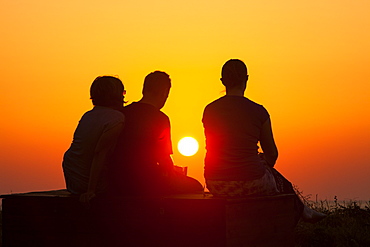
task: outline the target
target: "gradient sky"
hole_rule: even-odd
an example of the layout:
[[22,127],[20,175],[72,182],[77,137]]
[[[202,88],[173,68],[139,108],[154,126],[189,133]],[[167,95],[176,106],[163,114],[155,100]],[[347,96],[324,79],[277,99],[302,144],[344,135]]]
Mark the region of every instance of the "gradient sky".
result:
[[[129,102],[140,100],[143,80],[148,73],[158,69],[170,73],[173,85],[168,101],[163,110],[171,119],[175,164],[188,167],[188,174],[203,182],[204,139],[201,119],[204,106],[224,94],[219,80],[221,67],[229,58],[240,58],[248,65],[250,78],[245,96],[265,106],[271,115],[275,137],[280,154],[276,167],[306,194],[330,200],[336,195],[340,199],[370,199],[370,35],[370,2],[366,0],[351,1],[347,0],[308,1],[238,0],[172,1],[108,0],[100,1],[0,0],[0,89],[1,93],[0,152],[0,194],[65,188],[61,166],[62,156],[71,143],[73,133],[82,114],[93,107],[89,98],[89,87],[95,77],[101,75],[116,75],[125,83]],[[192,136],[200,142],[200,150],[194,157],[184,157],[175,149],[177,143],[183,136]]]

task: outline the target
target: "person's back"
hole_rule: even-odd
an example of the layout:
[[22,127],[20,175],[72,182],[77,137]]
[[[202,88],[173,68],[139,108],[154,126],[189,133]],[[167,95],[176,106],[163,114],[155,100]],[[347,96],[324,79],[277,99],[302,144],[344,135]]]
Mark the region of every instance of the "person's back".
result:
[[[113,159],[114,171],[112,175],[112,181],[114,189],[120,194],[126,194],[149,193],[148,190],[160,190],[154,186],[159,186],[160,181],[157,180],[163,170],[158,164],[159,157],[162,155],[168,155],[172,154],[172,145],[170,139],[170,123],[168,117],[163,113],[150,104],[135,102],[124,108],[123,112],[126,118],[125,127],[120,136],[117,144]],[[145,184],[150,184],[154,187],[149,187]]]
[[168,118],[165,114],[149,104],[137,102],[134,102],[124,108],[123,112],[127,120],[120,139],[120,145],[122,145],[122,157],[125,163],[133,167],[137,167],[139,169],[144,169],[150,166],[157,165],[158,157],[161,152],[168,155],[172,154],[172,148],[170,140],[170,123]]
[[[116,110],[107,107],[95,106],[92,110],[85,113],[82,117],[75,131],[72,144],[71,145],[64,155],[63,165],[66,181],[66,185],[68,190],[73,193],[78,194],[86,192],[89,184],[91,166],[94,158],[94,153],[98,142],[103,133],[109,129],[113,128],[117,125],[123,125],[124,117],[122,113]],[[99,188],[104,185],[98,185]]]
[[264,169],[260,164],[261,161],[258,155],[258,148],[257,144],[260,138],[260,134],[263,123],[269,118],[269,115],[263,106],[257,104],[242,96],[231,96],[222,97],[209,104],[204,110],[203,121],[205,130],[207,151],[205,161],[205,178],[216,180],[253,180],[264,176]]

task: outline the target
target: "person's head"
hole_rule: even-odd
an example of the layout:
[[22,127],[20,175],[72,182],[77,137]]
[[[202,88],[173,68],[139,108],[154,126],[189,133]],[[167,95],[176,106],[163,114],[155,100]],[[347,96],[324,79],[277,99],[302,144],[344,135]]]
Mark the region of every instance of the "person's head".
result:
[[155,103],[159,108],[163,107],[168,97],[171,86],[171,80],[168,74],[164,72],[160,71],[154,71],[146,76],[144,82],[142,93],[143,94],[143,98],[148,99],[151,101],[155,101]]
[[125,94],[124,86],[121,80],[115,77],[111,76],[98,76],[93,82],[90,88],[90,95],[94,106],[98,106],[111,107],[115,108],[118,107],[122,107],[124,100],[124,92]]
[[244,62],[238,59],[230,59],[223,65],[221,74],[221,78],[222,84],[227,88],[225,89],[244,88],[244,91],[245,90],[247,79],[248,81],[248,73],[247,68]]

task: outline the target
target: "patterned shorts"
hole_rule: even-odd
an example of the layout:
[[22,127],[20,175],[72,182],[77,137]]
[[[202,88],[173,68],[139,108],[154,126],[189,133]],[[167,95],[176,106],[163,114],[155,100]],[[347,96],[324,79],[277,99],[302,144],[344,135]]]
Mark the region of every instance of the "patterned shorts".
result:
[[222,197],[242,197],[254,195],[272,195],[277,194],[280,192],[277,186],[275,179],[271,170],[267,168],[265,174],[259,179],[254,180],[250,181],[230,181],[208,180],[206,181],[207,187],[210,192],[215,196]]

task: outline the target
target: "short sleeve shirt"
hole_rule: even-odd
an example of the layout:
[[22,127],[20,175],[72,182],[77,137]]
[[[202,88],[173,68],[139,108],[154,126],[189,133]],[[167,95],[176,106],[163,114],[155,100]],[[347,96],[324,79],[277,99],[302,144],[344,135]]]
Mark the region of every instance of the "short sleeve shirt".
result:
[[252,180],[257,179],[263,176],[265,171],[261,164],[258,154],[258,143],[260,139],[260,134],[262,126],[269,117],[267,110],[262,106],[242,96],[224,96],[206,106],[202,119],[205,132],[206,140],[205,175],[205,179],[218,180]]
[[120,124],[123,126],[125,117],[121,112],[107,107],[95,106],[92,110],[85,113],[82,117],[74,133],[73,141],[70,147],[64,155],[63,164],[62,164],[66,182],[67,188],[70,191],[77,194],[86,192],[88,185],[90,175],[90,171],[96,146],[103,133]]
[[126,118],[125,127],[120,135],[114,155],[114,162],[116,166],[121,166],[121,168],[137,169],[143,171],[147,168],[158,164],[160,157],[172,155],[172,147],[170,129],[170,122],[168,116],[150,104],[135,102],[123,108],[123,112]]

